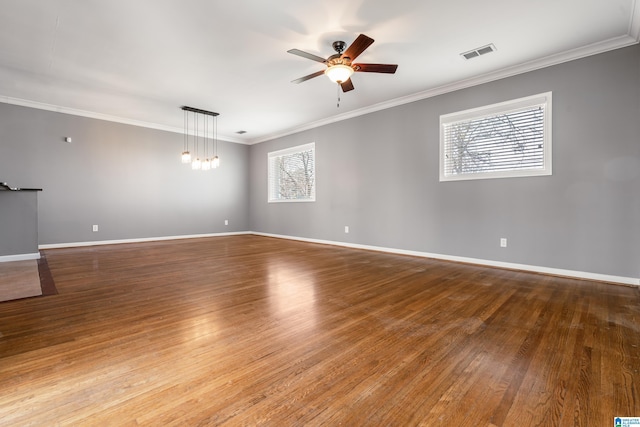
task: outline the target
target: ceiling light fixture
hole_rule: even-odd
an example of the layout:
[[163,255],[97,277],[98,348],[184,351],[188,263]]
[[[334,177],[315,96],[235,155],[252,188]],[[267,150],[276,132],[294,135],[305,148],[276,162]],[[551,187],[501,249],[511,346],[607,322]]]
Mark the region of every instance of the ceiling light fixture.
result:
[[215,118],[213,123],[214,127],[213,132],[214,132],[213,145],[213,156],[211,160],[211,167],[215,169],[216,167],[217,169],[220,165],[220,160],[217,154],[218,150],[218,143],[217,132],[218,134],[217,118]]
[[342,64],[337,64],[328,67],[324,73],[332,82],[337,83],[342,83],[347,81],[351,76],[354,72],[354,69],[350,66]]
[[[217,117],[219,113],[186,106],[181,107],[184,113],[184,128],[183,149],[181,158],[182,162],[186,164],[190,163],[193,170],[208,170],[219,167],[220,161],[217,155]],[[189,150],[189,113],[193,113],[193,161],[192,154]],[[199,138],[200,130],[202,131],[204,161],[199,158]],[[209,159],[209,148],[210,140],[213,147],[213,157]],[[212,121],[212,127],[209,126],[209,117]],[[213,138],[210,137],[213,132]],[[198,116],[202,116],[200,120]]]
[[183,111],[184,115],[183,120],[184,127],[183,150],[181,157],[182,163],[187,164],[191,163],[191,155],[188,149],[188,114],[187,110],[183,107]]

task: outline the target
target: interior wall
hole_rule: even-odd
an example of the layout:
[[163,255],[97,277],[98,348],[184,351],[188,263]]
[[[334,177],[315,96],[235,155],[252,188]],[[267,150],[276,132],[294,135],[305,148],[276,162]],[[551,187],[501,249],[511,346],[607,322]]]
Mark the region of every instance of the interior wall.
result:
[[[40,245],[243,231],[250,230],[259,232],[596,273],[626,277],[640,278],[640,111],[640,45],[629,47],[392,108],[248,147],[222,141],[220,145],[221,169],[197,173],[179,162],[183,136],[174,133],[0,103],[0,179],[14,186],[44,188],[38,195]],[[553,91],[553,176],[450,182],[438,182],[439,115],[539,93]],[[315,141],[317,164],[317,202],[267,204],[267,152]],[[508,238],[508,248],[499,248],[500,237]],[[92,224],[99,224],[99,232],[92,232]],[[73,139],[71,145],[63,141],[66,135]]]
[[[184,138],[180,134],[36,109],[0,103],[0,180],[19,187],[44,189],[38,195],[40,245],[148,238],[242,231],[248,230],[248,146],[219,141],[220,169],[208,171],[193,171],[179,160]],[[99,232],[92,232],[92,225],[98,225]],[[65,143],[64,137],[72,137],[72,143]],[[229,226],[224,225],[224,219],[229,219]]]
[[[640,45],[629,47],[515,76],[305,131],[252,146],[250,154],[250,228],[258,232],[528,265],[634,278],[640,277],[640,82]],[[541,93],[553,91],[553,176],[447,182],[439,182],[439,115]],[[316,203],[267,203],[267,152],[311,142],[316,142]],[[500,248],[500,238],[508,238],[508,247]],[[357,90],[343,97],[358,96]],[[350,234],[343,232],[346,225],[350,226]]]
[[11,257],[29,255],[33,256],[38,254],[37,218],[37,201],[38,191],[14,191],[0,190],[0,257]]

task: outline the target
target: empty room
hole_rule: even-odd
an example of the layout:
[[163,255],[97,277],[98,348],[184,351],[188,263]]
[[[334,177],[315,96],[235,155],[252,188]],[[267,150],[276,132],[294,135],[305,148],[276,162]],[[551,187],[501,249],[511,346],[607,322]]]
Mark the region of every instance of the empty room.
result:
[[380,1],[48,0],[1,0],[0,5],[0,426],[191,426],[640,426],[640,4],[638,0]]

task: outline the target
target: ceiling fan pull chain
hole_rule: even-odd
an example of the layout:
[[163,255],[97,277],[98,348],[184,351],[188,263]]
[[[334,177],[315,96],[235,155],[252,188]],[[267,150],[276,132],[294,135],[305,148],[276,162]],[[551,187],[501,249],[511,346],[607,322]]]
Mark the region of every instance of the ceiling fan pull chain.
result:
[[338,82],[337,87],[337,108],[339,108],[340,104],[340,85]]

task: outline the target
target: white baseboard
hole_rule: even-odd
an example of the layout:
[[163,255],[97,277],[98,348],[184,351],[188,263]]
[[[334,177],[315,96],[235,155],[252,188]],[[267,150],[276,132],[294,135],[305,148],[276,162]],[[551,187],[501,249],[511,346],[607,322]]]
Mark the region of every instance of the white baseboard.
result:
[[35,260],[40,259],[40,253],[30,253],[28,254],[20,254],[4,256],[0,256],[0,262],[9,262],[16,261],[31,260]]
[[570,270],[537,266],[471,258],[423,252],[373,246],[341,242],[297,237],[293,236],[256,232],[250,232],[256,235],[292,240],[361,249],[398,254],[429,258],[487,266],[508,269],[526,271],[573,278],[615,283],[636,286],[640,286],[640,278],[633,278]]
[[[496,261],[423,252],[334,241],[307,238],[251,231],[202,234],[190,235],[167,236],[144,238],[82,242],[77,242],[39,245],[39,249],[50,249],[104,245],[185,239],[253,234],[255,235],[329,245],[368,250],[421,257],[508,269],[526,271],[573,278],[615,283],[634,286],[640,286],[640,278],[635,278],[546,267]],[[14,255],[7,257],[0,257],[0,262],[41,258],[39,254]]]
[[47,244],[39,245],[39,249],[52,249],[76,247],[107,245],[118,244],[135,243],[170,240],[188,239],[210,237],[214,237],[253,234],[252,232],[241,232],[215,233],[188,235],[166,236],[143,238],[112,240],[93,241],[81,242],[74,242],[54,244]]

